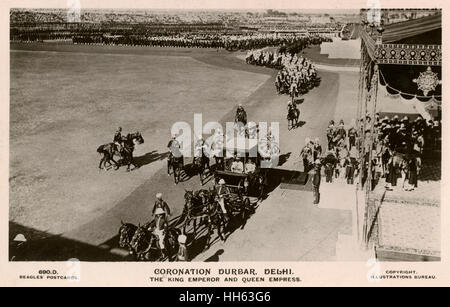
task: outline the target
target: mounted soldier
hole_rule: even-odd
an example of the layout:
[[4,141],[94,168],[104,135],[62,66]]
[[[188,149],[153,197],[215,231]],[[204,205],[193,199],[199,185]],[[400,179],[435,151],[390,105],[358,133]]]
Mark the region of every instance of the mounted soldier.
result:
[[152,215],[154,216],[158,214],[157,211],[159,209],[163,210],[163,212],[165,215],[166,223],[167,221],[167,217],[171,215],[171,213],[170,209],[168,205],[162,198],[162,193],[157,193],[156,196],[156,200],[154,204],[154,206],[152,210]]
[[235,119],[235,123],[241,123],[245,126],[247,123],[247,114],[242,104],[239,104],[236,112]]
[[114,143],[117,145],[119,153],[120,152],[122,151],[123,142],[123,138],[121,132],[122,134],[122,128],[120,127],[118,127],[114,135],[113,142]]

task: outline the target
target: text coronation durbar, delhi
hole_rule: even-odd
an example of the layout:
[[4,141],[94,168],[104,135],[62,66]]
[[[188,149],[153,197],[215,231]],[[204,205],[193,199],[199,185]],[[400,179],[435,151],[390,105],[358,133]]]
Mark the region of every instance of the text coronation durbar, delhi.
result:
[[[159,268],[154,270],[154,275],[171,275],[169,276],[178,275],[211,275],[211,269],[207,268],[199,269],[194,268],[178,269],[163,269]],[[256,269],[244,269],[238,268],[236,269],[218,269],[217,273],[220,275],[256,275]]]

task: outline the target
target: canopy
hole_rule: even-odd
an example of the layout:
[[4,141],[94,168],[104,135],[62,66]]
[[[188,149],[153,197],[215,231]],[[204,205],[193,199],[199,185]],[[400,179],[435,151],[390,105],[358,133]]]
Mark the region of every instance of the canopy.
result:
[[256,139],[252,139],[241,137],[236,137],[232,138],[227,138],[226,142],[224,145],[224,150],[241,154],[249,153],[250,152],[257,153],[257,151],[258,143]]

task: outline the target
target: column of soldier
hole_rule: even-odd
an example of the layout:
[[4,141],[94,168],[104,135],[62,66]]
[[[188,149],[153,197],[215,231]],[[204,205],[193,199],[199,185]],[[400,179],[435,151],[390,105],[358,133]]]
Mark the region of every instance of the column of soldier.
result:
[[279,69],[280,70],[276,78],[275,85],[279,94],[288,94],[292,97],[296,97],[305,94],[314,87],[318,85],[319,79],[313,63],[309,60],[301,56],[293,55],[289,53],[280,53],[268,51],[255,50],[253,51],[249,51],[246,57],[246,62],[249,64],[264,66]]
[[77,44],[96,44],[119,45],[142,46],[169,47],[200,48],[221,48],[229,51],[254,49],[293,43],[301,38],[290,35],[287,35],[279,37],[275,35],[271,34],[239,35],[216,34],[204,33],[181,33],[159,34],[155,35],[145,34],[139,34],[133,33],[114,36],[109,36],[101,35],[97,32],[92,34],[82,34],[73,36],[73,42]]

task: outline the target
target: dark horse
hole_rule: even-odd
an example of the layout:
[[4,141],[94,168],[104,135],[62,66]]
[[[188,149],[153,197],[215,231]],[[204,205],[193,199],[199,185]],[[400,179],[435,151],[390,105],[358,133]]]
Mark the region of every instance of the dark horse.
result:
[[137,226],[130,223],[125,223],[121,221],[121,226],[119,229],[119,246],[122,248],[126,248],[131,252],[132,248],[131,247],[131,241],[138,227]]
[[[137,260],[163,260],[167,257],[170,262],[177,253],[179,247],[178,238],[181,232],[177,229],[171,226],[165,227],[159,222],[163,222],[157,217],[156,220],[143,226],[139,225],[130,243],[133,255],[135,253]],[[160,247],[159,239],[155,232],[157,228],[163,230],[164,234],[164,248]]]
[[[200,190],[196,192],[190,191],[185,191],[185,204],[181,219],[185,221],[184,226],[183,233],[186,233],[186,228],[192,220],[194,223],[194,236],[195,236],[197,227],[204,223],[205,223],[208,231],[205,248],[208,248],[210,244],[214,229],[216,229],[221,240],[225,241],[224,232],[227,219],[224,215],[219,204],[216,200],[216,194],[214,190]],[[199,224],[197,226],[197,220],[199,220]]]
[[203,186],[203,183],[206,177],[206,175],[205,171],[210,168],[209,163],[209,159],[202,151],[202,156],[200,157],[194,157],[193,164],[197,173],[198,173],[200,178],[200,182]]
[[99,165],[99,169],[101,169],[103,164],[103,168],[106,172],[106,163],[108,163],[110,167],[112,165],[111,160],[114,164],[116,169],[118,169],[119,165],[117,161],[116,162],[113,158],[115,154],[119,154],[117,146],[115,143],[107,143],[109,144],[100,145],[97,150],[98,153],[103,155],[100,161]]
[[287,117],[288,123],[288,130],[297,127],[300,114],[300,113],[299,109],[295,107],[290,107],[292,108],[289,108]]
[[181,173],[184,167],[184,157],[182,156],[176,157],[171,153],[170,153],[167,159],[167,173],[169,177],[171,168],[173,170],[174,180],[175,185],[179,183],[181,179]]
[[115,143],[111,143],[100,145],[97,149],[98,154],[103,154],[102,158],[100,161],[99,168],[101,169],[103,163],[103,167],[106,171],[106,163],[112,166],[111,161],[115,164],[115,169],[118,169],[120,165],[117,161],[114,160],[114,155],[120,156],[122,160],[122,164],[128,164],[127,171],[131,171],[130,170],[131,163],[135,168],[139,167],[134,162],[133,156],[135,141],[139,144],[143,144],[144,140],[140,132],[135,132],[137,133],[129,134],[123,138],[123,148],[119,151],[118,147]]
[[194,225],[194,235],[196,232],[197,224],[197,220],[199,220],[199,226],[207,215],[207,207],[211,197],[209,191],[205,190],[193,191],[189,191],[185,190],[184,198],[185,202],[182,214],[179,221],[185,221],[184,226],[184,233],[186,232],[186,228],[190,223],[193,219]]
[[123,164],[127,164],[127,171],[130,171],[130,167],[132,163],[135,168],[136,168],[140,167],[134,162],[133,154],[135,146],[135,142],[137,142],[137,144],[142,144],[144,143],[144,139],[141,134],[140,132],[137,132],[132,134],[128,134],[123,140],[123,145],[122,149],[120,153],[122,157],[123,161]]

